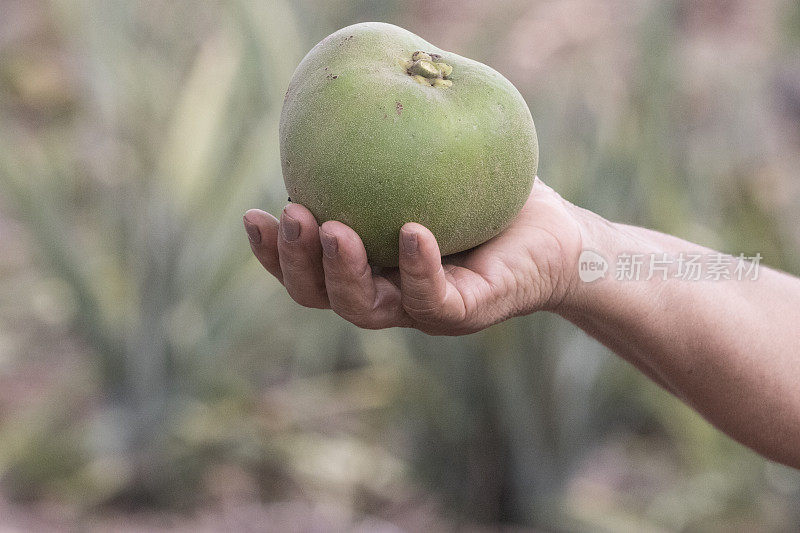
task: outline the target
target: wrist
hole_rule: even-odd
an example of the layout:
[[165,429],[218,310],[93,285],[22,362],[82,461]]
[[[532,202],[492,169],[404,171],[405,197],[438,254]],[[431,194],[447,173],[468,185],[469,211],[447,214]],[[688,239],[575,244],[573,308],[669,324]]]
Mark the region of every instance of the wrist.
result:
[[593,317],[601,319],[617,314],[633,313],[639,304],[646,301],[653,305],[652,298],[661,298],[665,285],[675,283],[674,264],[666,258],[661,266],[654,267],[646,261],[660,258],[666,254],[672,257],[684,252],[710,252],[704,248],[652,230],[611,222],[593,212],[574,206],[576,220],[581,233],[581,249],[577,260],[568,267],[569,290],[557,312],[564,317]]
[[654,250],[653,244],[631,232],[627,226],[614,223],[586,209],[571,205],[571,211],[579,229],[580,237],[579,251],[572,262],[566,265],[565,277],[567,289],[556,312],[565,317],[595,312],[602,312],[602,306],[614,292],[615,281],[614,276],[614,258],[623,251],[635,250],[643,253]]

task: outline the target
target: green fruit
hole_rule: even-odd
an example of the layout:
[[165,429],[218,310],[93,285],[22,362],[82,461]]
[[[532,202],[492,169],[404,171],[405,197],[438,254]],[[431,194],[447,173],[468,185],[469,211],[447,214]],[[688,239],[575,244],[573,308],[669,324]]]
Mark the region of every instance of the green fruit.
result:
[[361,23],[341,29],[317,44],[301,62],[290,81],[280,120],[281,158],[284,178],[291,200],[307,207],[320,223],[336,219],[355,229],[365,245],[371,265],[397,266],[399,230],[405,222],[417,222],[429,228],[437,239],[443,255],[459,252],[483,243],[503,230],[516,216],[530,193],[538,162],[537,138],[531,115],[521,95],[508,80],[488,66],[435,47],[407,30],[385,23]]

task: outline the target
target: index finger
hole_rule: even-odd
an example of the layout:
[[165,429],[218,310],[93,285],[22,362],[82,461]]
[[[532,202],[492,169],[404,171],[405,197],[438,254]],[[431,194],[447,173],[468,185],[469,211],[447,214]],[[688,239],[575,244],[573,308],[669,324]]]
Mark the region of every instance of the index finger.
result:
[[447,279],[441,260],[440,250],[433,234],[424,226],[414,223],[407,223],[400,230],[400,253],[399,266],[403,308],[413,319],[423,324],[457,324],[464,321],[467,315],[465,302],[457,288]]

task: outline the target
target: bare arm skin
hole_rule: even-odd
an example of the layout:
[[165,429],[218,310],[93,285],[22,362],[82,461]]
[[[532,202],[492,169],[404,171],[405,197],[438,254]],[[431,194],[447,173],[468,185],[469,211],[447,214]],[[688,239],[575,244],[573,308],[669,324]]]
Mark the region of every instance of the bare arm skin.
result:
[[248,210],[244,219],[252,250],[264,267],[282,282],[293,299],[304,306],[331,309],[357,326],[374,329],[398,326],[416,328],[430,334],[457,335],[474,332],[511,317],[543,310],[558,313],[597,339],[702,414],[719,429],[772,460],[800,469],[800,279],[760,266],[757,280],[690,281],[657,275],[647,281],[617,281],[613,275],[588,284],[579,280],[577,264],[582,249],[593,249],[609,260],[623,253],[656,254],[709,253],[708,249],[659,232],[613,223],[567,202],[537,178],[532,194],[519,216],[502,234],[472,250],[442,259],[434,236],[420,224],[407,223],[400,232],[400,268],[375,274],[367,263],[365,251],[357,234],[344,224],[329,221],[319,227],[310,212],[298,204],[287,205],[279,221],[261,210]]

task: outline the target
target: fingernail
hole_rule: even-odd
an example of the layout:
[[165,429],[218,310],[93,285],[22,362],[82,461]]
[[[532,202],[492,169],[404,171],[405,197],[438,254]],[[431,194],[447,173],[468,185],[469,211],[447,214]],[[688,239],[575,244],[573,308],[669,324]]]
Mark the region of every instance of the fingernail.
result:
[[285,211],[282,214],[280,223],[282,235],[287,242],[291,242],[295,240],[299,237],[300,229],[300,225],[298,221],[290,217]]
[[338,241],[337,237],[324,231],[321,228],[320,233],[320,238],[323,251],[324,255],[330,258],[336,257],[338,250]]
[[257,245],[261,243],[261,233],[258,226],[249,221],[245,215],[243,218],[244,226],[246,230],[250,242]]
[[403,247],[403,251],[407,254],[412,255],[416,253],[418,248],[418,237],[417,233],[413,232],[405,231],[401,231],[402,237]]

